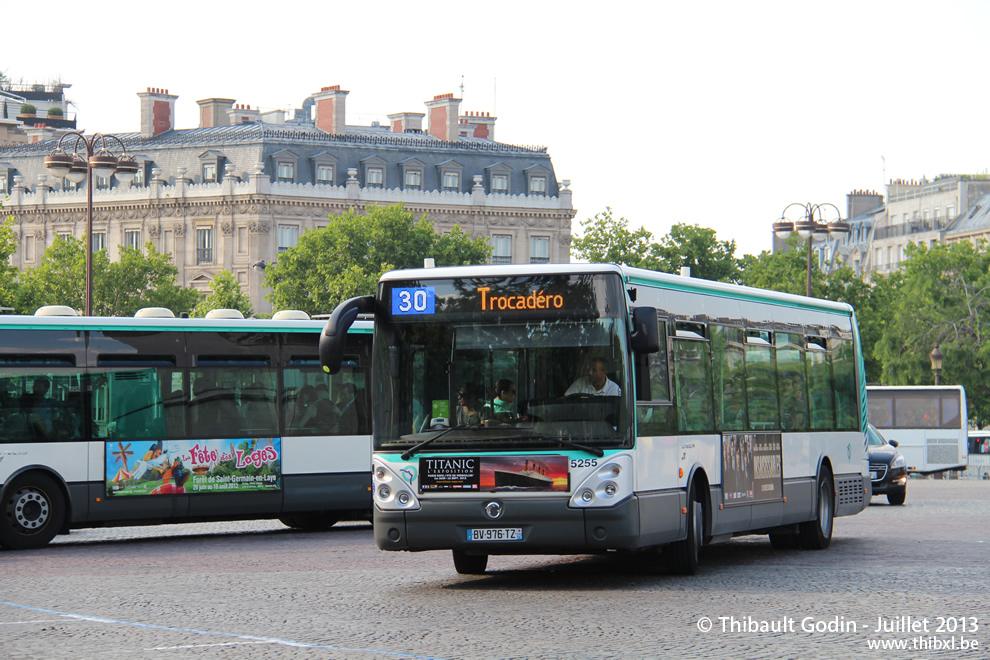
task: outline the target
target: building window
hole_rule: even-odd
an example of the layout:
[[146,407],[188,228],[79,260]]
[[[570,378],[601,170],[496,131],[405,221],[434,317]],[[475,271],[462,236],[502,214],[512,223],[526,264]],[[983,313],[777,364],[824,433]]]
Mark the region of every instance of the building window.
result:
[[0,176],[0,194],[4,194],[8,193],[8,178],[6,174]]
[[209,264],[213,263],[213,228],[197,228],[197,259],[196,263],[199,265]]
[[24,257],[25,261],[32,262],[35,260],[35,237],[32,235],[28,235],[24,237]]
[[124,230],[124,246],[136,249],[141,249],[141,230]]
[[443,172],[443,191],[458,191],[460,187],[459,180],[459,173],[455,172]]
[[217,178],[217,168],[216,163],[208,163],[203,165],[202,172],[202,176],[203,182],[216,182]]
[[145,186],[145,163],[139,161],[137,170],[131,184],[133,188],[133,186]]
[[382,168],[378,167],[368,167],[366,175],[366,185],[370,187],[382,187],[384,184],[384,172]]
[[422,172],[419,170],[407,170],[405,173],[405,188],[418,190],[421,189],[422,183]]
[[111,177],[95,177],[96,189],[109,189],[111,185]]
[[508,176],[503,174],[497,174],[491,176],[491,189],[493,193],[508,193]]
[[511,246],[512,237],[507,235],[493,235],[491,239],[492,247],[492,264],[512,264]]
[[106,232],[94,232],[92,239],[92,248],[93,252],[95,252],[106,249]]
[[951,204],[946,206],[946,218],[950,220],[954,218],[955,214],[955,208],[953,204]]
[[329,185],[333,185],[334,176],[334,168],[330,165],[318,165],[316,174],[317,182],[318,184]]
[[546,177],[539,176],[535,176],[530,178],[529,194],[534,195],[545,195],[547,190],[547,182]]
[[246,227],[237,227],[237,250],[238,254],[246,254],[248,251],[248,236]]
[[549,237],[530,237],[530,263],[549,263]]
[[278,253],[280,254],[292,247],[296,246],[298,239],[298,234],[299,230],[298,226],[290,225],[279,225],[278,230]]
[[280,182],[294,182],[295,178],[294,171],[294,163],[286,163],[282,162],[277,164],[277,180]]

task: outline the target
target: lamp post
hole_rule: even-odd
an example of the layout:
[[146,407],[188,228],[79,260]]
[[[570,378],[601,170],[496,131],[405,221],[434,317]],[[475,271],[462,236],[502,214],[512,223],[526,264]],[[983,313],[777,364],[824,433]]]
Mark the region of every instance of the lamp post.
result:
[[934,383],[936,386],[940,385],[940,373],[943,365],[944,355],[940,349],[937,342],[936,342],[929,356],[931,363],[931,368],[934,374]]
[[[823,236],[827,234],[836,239],[850,232],[850,224],[841,219],[841,213],[835,205],[829,203],[815,204],[792,203],[785,207],[780,219],[773,224],[773,230],[777,237],[785,239],[795,231],[803,238],[807,239],[807,269],[806,294],[809,298],[812,294],[812,244],[816,235]],[[805,216],[796,222],[786,219],[786,213],[794,206],[802,207]],[[830,207],[836,211],[836,219],[827,223],[824,218],[825,207]]]
[[[87,238],[85,284],[85,316],[92,316],[92,283],[93,219],[93,176],[106,178],[114,174],[121,183],[131,182],[139,169],[137,162],[126,153],[126,148],[121,140],[115,136],[96,133],[89,138],[78,132],[68,132],[61,137],[54,151],[45,158],[45,166],[51,174],[58,178],[65,178],[74,183],[80,183],[87,178]],[[107,147],[107,139],[115,140],[123,153],[119,158],[113,155]],[[75,139],[71,156],[61,149],[63,141],[73,135]]]

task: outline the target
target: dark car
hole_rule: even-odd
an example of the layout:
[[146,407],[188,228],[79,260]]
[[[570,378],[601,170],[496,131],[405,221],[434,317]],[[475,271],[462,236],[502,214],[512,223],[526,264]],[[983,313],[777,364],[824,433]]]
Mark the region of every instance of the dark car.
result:
[[907,471],[905,458],[896,448],[898,442],[886,440],[873,425],[868,424],[868,453],[873,495],[886,495],[890,505],[902,505],[906,497]]

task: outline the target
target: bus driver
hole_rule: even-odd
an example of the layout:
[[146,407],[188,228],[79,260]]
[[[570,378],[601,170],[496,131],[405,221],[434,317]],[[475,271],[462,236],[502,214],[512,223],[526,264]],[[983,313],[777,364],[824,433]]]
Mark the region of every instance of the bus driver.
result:
[[588,394],[596,396],[621,396],[621,388],[614,382],[607,377],[608,365],[604,358],[596,357],[591,360],[587,375],[579,377],[565,392],[565,397],[578,394]]

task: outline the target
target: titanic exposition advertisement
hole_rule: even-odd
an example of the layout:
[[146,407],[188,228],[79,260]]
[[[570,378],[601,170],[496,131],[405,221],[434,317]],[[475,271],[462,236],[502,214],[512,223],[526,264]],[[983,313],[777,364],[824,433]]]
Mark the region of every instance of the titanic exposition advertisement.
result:
[[110,442],[106,444],[106,496],[157,495],[281,490],[281,438],[245,438],[233,440],[196,440],[129,442]]
[[568,456],[544,455],[524,456],[488,456],[424,457],[420,459],[420,492],[469,490],[484,491],[509,490],[542,491],[559,491],[566,492],[569,488]]
[[780,500],[782,496],[781,434],[751,433],[722,434],[722,472],[724,504],[728,506]]

